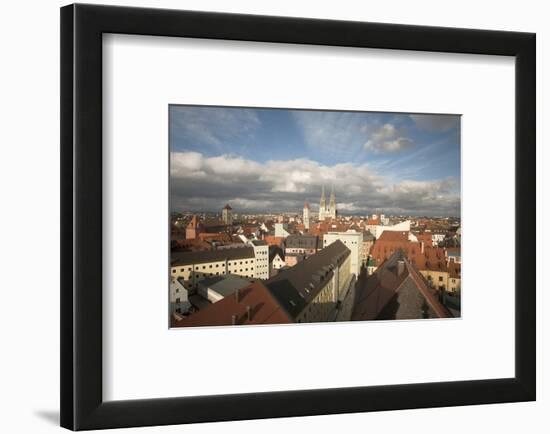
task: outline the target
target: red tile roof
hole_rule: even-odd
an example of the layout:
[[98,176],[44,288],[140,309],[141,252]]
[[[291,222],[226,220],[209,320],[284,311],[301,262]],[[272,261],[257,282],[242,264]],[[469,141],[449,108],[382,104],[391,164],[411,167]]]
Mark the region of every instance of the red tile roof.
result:
[[453,262],[449,262],[448,268],[449,272],[449,276],[456,279],[456,278],[460,279],[461,277],[461,264],[460,264]]
[[432,246],[433,242],[431,233],[423,232],[424,233],[413,234],[417,237],[418,241],[424,242],[426,246]]
[[406,231],[383,231],[377,241],[391,241],[396,242],[394,241],[403,242],[408,242],[408,232]]
[[[390,259],[380,266],[373,275],[368,278],[367,283],[358,294],[358,301],[354,309],[352,320],[370,320],[377,319],[386,306],[399,291],[406,280],[410,278],[418,290],[435,313],[438,318],[447,318],[452,316],[448,310],[440,303],[422,275],[418,271],[406,258],[402,250],[394,253]],[[395,269],[395,262],[402,259],[405,267],[402,273],[398,275]]]
[[280,247],[285,239],[284,237],[277,237],[270,235],[266,235],[264,236],[264,240],[268,245],[272,246],[271,245]]
[[213,326],[233,325],[233,317],[236,325],[267,324],[278,324],[293,323],[292,319],[263,284],[257,281],[238,291],[239,296],[232,294],[215,303],[208,306],[180,320],[176,320],[172,318],[172,327]]

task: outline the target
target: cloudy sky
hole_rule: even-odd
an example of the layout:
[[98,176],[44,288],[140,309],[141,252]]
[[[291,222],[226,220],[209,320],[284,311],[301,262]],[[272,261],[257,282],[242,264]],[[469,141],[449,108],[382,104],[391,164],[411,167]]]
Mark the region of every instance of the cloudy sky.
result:
[[323,184],[328,192],[334,187],[339,212],[346,214],[363,214],[375,212],[390,214],[460,216],[460,117],[451,115],[413,115],[393,113],[347,112],[273,109],[254,109],[171,105],[169,109],[171,206],[173,211],[218,211],[228,202],[236,212],[268,212],[291,211],[301,212],[304,201],[308,201],[314,211],[318,210],[319,197]]

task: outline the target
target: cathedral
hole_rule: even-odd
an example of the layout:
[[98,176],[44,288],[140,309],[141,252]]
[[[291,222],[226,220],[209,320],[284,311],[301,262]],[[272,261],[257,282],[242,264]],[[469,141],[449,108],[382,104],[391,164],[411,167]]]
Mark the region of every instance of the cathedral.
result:
[[326,204],[324,185],[323,187],[321,195],[319,211],[319,220],[322,221],[326,219],[335,219],[337,215],[336,204],[335,199],[334,188],[332,188],[329,205],[328,208]]

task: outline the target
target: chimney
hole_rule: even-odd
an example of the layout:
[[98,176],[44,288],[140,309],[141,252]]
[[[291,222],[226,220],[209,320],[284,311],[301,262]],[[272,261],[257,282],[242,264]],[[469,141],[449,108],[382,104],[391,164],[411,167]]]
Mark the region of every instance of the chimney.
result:
[[236,325],[237,321],[237,316],[238,315],[234,314],[232,316],[232,325]]
[[240,301],[240,289],[237,289],[235,292],[235,300],[238,304]]
[[405,268],[405,262],[402,260],[398,260],[397,263],[397,275],[399,276],[404,272]]
[[247,320],[250,321],[251,319],[251,306],[249,305],[246,306],[246,310]]

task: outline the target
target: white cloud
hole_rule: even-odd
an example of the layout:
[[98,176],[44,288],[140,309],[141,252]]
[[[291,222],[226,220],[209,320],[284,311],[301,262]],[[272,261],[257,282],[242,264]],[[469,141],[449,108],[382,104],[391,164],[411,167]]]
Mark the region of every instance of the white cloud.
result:
[[398,129],[393,124],[387,123],[373,130],[369,128],[370,136],[369,140],[365,142],[364,147],[367,150],[371,150],[375,152],[396,152],[413,146],[414,144],[412,139],[402,136]]
[[365,213],[375,210],[382,210],[388,213],[444,215],[458,215],[460,208],[460,187],[458,181],[452,178],[432,181],[403,181],[395,183],[373,172],[367,164],[346,163],[329,166],[307,159],[287,160],[272,160],[262,163],[228,155],[208,157],[196,152],[171,152],[171,201],[174,210],[212,211],[220,209],[228,202],[236,209],[271,212],[301,210],[305,200],[316,207],[323,184],[328,195],[333,186],[340,211],[351,213]]

